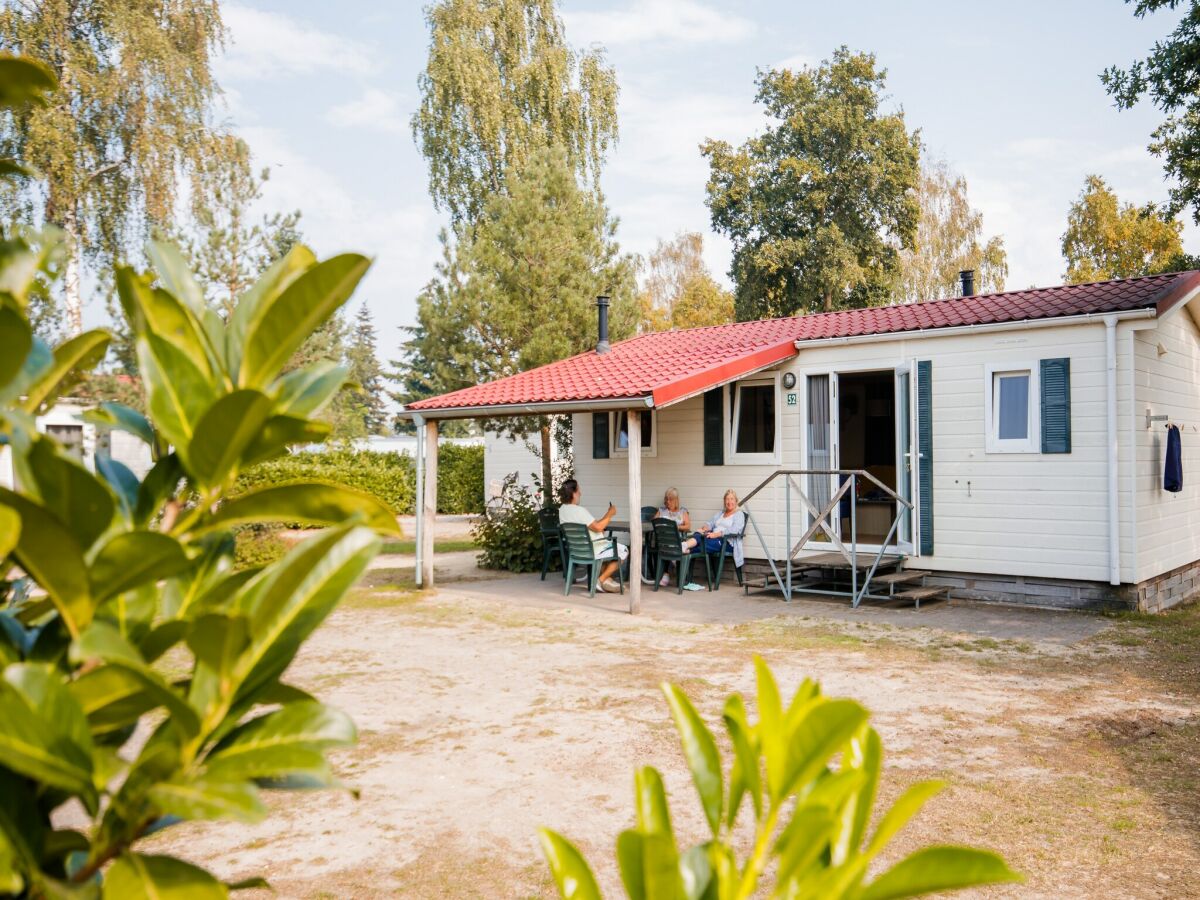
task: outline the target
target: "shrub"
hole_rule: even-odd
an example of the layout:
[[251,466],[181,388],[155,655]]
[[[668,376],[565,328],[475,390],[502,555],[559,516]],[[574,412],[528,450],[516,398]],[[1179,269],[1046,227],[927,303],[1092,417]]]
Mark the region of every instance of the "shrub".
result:
[[[651,766],[635,772],[636,827],[621,833],[616,843],[620,876],[629,897],[639,900],[722,900],[755,896],[760,878],[770,862],[774,864],[773,898],[820,898],[824,900],[880,900],[915,896],[979,885],[1023,880],[995,853],[961,846],[932,846],[918,850],[863,885],[870,867],[890,841],[943,785],[933,781],[914,784],[876,822],[874,832],[867,838],[880,779],[883,751],[880,735],[868,724],[868,712],[853,700],[824,698],[815,682],[805,679],[785,708],[773,675],[761,658],[756,657],[758,723],[750,725],[743,696],[734,693],[725,702],[722,717],[734,758],[726,776],[716,740],[686,696],[676,685],[662,685],[712,839],[682,852],[677,847],[661,775]],[[599,900],[600,893],[592,871],[577,848],[556,832],[541,829],[541,843],[561,895],[572,900]],[[739,862],[733,837],[740,810],[748,804],[754,828],[749,859]]]
[[[415,508],[415,467],[412,457],[399,453],[339,448],[321,452],[300,452],[257,465],[240,476],[237,489],[240,493],[252,488],[286,484],[301,480],[340,483],[372,494],[382,501],[397,515],[412,515]],[[439,448],[438,486],[439,512],[449,514],[471,514],[483,512],[483,447],[447,445]]]
[[[153,276],[120,267],[114,279],[140,364],[148,414],[117,403],[103,403],[90,419],[131,432],[149,445],[156,462],[142,481],[120,463],[99,455],[93,473],[35,426],[35,418],[105,355],[111,335],[95,329],[50,348],[32,332],[27,313],[31,279],[45,277],[47,253],[22,237],[0,243],[0,442],[8,446],[20,476],[20,490],[0,489],[0,573],[18,566],[40,590],[32,595],[5,581],[0,592],[0,894],[35,898],[226,897],[231,888],[263,885],[261,878],[231,886],[180,858],[140,852],[146,837],[186,819],[257,821],[269,813],[260,791],[337,786],[324,752],[356,740],[351,719],[283,680],[296,653],[367,567],[381,544],[376,532],[398,533],[390,510],[369,495],[326,484],[302,483],[229,495],[240,472],[297,444],[323,439],[329,429],[316,416],[346,382],[346,369],[322,362],[283,375],[282,367],[311,332],[346,302],[370,263],[352,253],[318,263],[306,246],[296,245],[241,298],[227,322],[210,309],[176,248],[152,243]],[[235,527],[295,520],[327,527],[268,566],[241,570],[231,567]],[[0,68],[0,103],[35,94],[54,82],[43,67],[9,57]]]
[[517,572],[540,571],[543,557],[543,547],[538,516],[540,507],[530,490],[518,483],[515,475],[510,475],[503,484],[499,504],[491,507],[472,527],[472,537],[480,550],[479,563],[482,567]]
[[280,527],[275,525],[255,524],[238,529],[236,534],[233,567],[238,570],[262,568],[279,560],[286,554],[289,545],[280,537]]

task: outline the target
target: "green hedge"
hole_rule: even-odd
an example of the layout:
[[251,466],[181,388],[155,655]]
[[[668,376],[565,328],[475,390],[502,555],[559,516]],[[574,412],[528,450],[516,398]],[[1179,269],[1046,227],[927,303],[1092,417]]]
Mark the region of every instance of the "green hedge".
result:
[[[400,515],[410,515],[414,513],[415,471],[413,458],[403,454],[364,450],[332,449],[327,451],[298,453],[263,463],[242,474],[238,483],[238,493],[254,488],[299,481],[326,481],[350,486],[375,495]],[[438,511],[446,514],[482,513],[484,505],[483,447],[447,445],[439,448],[438,484]]]

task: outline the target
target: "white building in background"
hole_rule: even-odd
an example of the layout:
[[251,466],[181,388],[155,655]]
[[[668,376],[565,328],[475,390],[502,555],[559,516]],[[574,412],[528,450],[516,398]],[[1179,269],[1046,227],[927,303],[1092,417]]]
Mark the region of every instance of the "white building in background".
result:
[[[143,478],[152,465],[150,449],[139,439],[125,432],[102,430],[81,419],[86,406],[64,401],[36,420],[38,431],[55,438],[90,470],[95,471],[95,458],[97,453],[106,454],[130,468],[139,479]],[[0,447],[0,486],[11,488],[15,486],[16,479],[10,447]]]
[[[540,452],[540,434],[521,436],[511,436],[489,431],[484,435],[484,467],[485,503],[500,497],[504,480],[515,473],[518,484],[532,491],[537,491],[542,467]],[[551,463],[553,467],[558,461],[559,454],[556,445],[551,442]]]

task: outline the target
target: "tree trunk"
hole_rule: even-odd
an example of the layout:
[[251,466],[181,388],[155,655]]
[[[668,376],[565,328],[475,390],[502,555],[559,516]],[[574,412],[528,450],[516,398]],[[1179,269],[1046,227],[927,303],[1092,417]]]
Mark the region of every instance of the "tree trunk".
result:
[[83,332],[81,282],[81,253],[77,212],[72,202],[68,201],[67,208],[63,216],[62,225],[68,239],[67,256],[64,273],[64,300],[69,336],[76,336]]
[[833,305],[832,292],[825,292],[823,299],[823,310],[830,313],[833,309]]
[[540,430],[542,471],[543,501],[543,508],[549,508],[554,503],[551,426],[549,418],[543,418]]

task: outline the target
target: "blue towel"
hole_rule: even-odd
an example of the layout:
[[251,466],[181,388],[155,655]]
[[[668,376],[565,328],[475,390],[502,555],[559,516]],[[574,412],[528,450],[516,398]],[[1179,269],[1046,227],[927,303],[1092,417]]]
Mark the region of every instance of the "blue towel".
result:
[[1167,425],[1167,443],[1163,487],[1168,492],[1182,492],[1183,482],[1181,447],[1181,439],[1179,428],[1174,425]]

